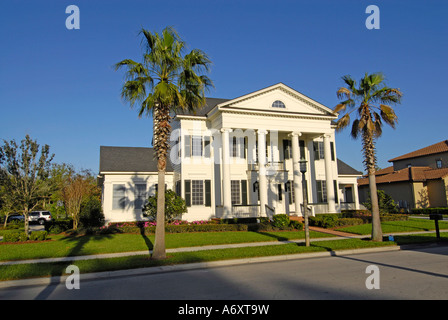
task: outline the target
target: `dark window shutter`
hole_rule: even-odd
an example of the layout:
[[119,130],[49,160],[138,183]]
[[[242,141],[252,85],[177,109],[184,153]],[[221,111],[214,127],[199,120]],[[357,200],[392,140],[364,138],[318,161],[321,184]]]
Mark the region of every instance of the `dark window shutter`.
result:
[[318,142],[314,141],[316,142],[313,142],[314,158],[314,160],[318,160],[320,159],[319,156],[319,146]]
[[241,180],[241,189],[242,205],[247,205],[248,201],[247,200],[248,195],[247,194],[247,180]]
[[211,205],[211,180],[205,180],[205,206],[210,207]]
[[331,154],[331,160],[334,161],[335,159],[334,144],[333,142],[330,142]]
[[188,207],[191,206],[191,181],[189,180],[185,180],[185,198],[186,204]]

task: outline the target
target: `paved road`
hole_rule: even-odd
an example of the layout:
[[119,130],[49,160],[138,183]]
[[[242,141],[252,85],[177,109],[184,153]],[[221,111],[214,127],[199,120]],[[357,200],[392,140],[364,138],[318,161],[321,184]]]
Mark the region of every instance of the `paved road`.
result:
[[[261,263],[224,267],[115,278],[99,280],[83,281],[81,274],[80,289],[68,290],[64,284],[0,289],[0,300],[13,299],[106,299],[195,300],[274,300],[335,299],[448,299],[448,245],[437,247],[423,247],[419,249],[388,252],[367,253],[345,256],[336,256]],[[365,272],[369,265],[378,266],[380,289],[366,289],[366,279],[371,275]]]

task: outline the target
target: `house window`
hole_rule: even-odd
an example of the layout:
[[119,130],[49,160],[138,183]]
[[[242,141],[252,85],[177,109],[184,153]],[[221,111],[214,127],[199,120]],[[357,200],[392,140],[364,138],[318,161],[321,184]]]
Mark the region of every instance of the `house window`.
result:
[[204,195],[203,180],[192,180],[191,183],[192,190],[191,191],[191,204],[194,205],[203,205],[204,203]]
[[283,140],[283,146],[284,158],[285,160],[293,158],[292,157],[292,151],[291,144],[291,140]]
[[317,202],[320,203],[326,203],[327,201],[326,180],[318,180],[316,181],[317,189]]
[[114,184],[113,187],[113,194],[112,209],[115,210],[121,210],[125,208],[125,204],[126,200],[125,195],[125,185],[123,184]]
[[277,108],[285,108],[285,104],[281,101],[279,100],[277,100],[272,103],[272,107]]
[[440,169],[441,167],[442,169],[442,160],[440,159],[438,160],[436,160],[436,168]]
[[[320,141],[316,141],[313,143],[314,155],[314,159],[317,160],[324,159],[325,157],[324,146],[324,142]],[[334,147],[334,143],[332,142],[330,142],[330,146],[331,160],[334,161],[335,159]]]
[[295,203],[294,183],[292,180],[287,182],[286,182],[285,186],[285,190],[288,194],[289,202],[289,204]]
[[[211,205],[211,180],[185,180],[185,198],[186,204],[189,208],[192,205],[204,205],[210,207]],[[204,202],[205,199],[205,204]]]
[[134,196],[135,194],[134,207],[136,209],[142,209],[147,199],[146,198],[147,194],[146,193],[146,184],[136,184],[135,187],[135,191]]
[[192,136],[192,156],[202,156],[203,152],[203,143],[202,136]]
[[246,141],[245,137],[231,137],[230,140],[230,146],[231,144],[230,152],[230,156],[233,157],[245,159],[246,157],[246,151],[245,153],[246,147]]
[[231,199],[232,205],[239,204],[241,204],[241,196],[240,181],[238,180],[231,180]]
[[190,156],[199,157],[210,157],[211,151],[211,136],[198,136],[184,135],[184,141],[185,157],[192,157]]
[[[284,158],[285,160],[293,158],[292,157],[292,141],[290,140],[283,140],[283,146]],[[305,160],[305,141],[303,140],[299,140],[299,144],[300,160]]]

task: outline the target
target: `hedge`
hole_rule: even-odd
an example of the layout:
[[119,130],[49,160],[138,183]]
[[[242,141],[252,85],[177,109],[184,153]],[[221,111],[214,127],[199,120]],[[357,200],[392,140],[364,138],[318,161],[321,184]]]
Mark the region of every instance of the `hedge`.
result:
[[[338,214],[318,214],[309,218],[310,225],[319,227],[324,228],[332,228],[351,225],[356,225],[370,223],[371,221],[371,214],[364,211],[352,211],[350,212],[345,212]],[[409,219],[409,216],[404,214],[380,214],[380,221],[405,221]]]
[[28,239],[28,237],[26,233],[24,232],[8,232],[10,233],[5,233],[3,236],[3,242],[20,242],[27,241]]
[[[28,240],[28,235],[24,232],[8,232],[3,235],[3,242],[24,242]],[[29,240],[32,241],[42,241],[47,239],[47,235],[48,235],[47,231],[33,231],[30,233]]]
[[434,208],[417,208],[411,209],[411,214],[443,214],[448,215],[448,207],[436,207]]

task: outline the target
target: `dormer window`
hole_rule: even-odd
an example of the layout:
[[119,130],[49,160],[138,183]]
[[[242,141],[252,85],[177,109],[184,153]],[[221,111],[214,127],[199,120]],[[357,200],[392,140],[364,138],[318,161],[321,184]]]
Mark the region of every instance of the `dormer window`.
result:
[[286,108],[285,104],[281,101],[279,100],[277,100],[273,102],[272,107],[277,108]]

